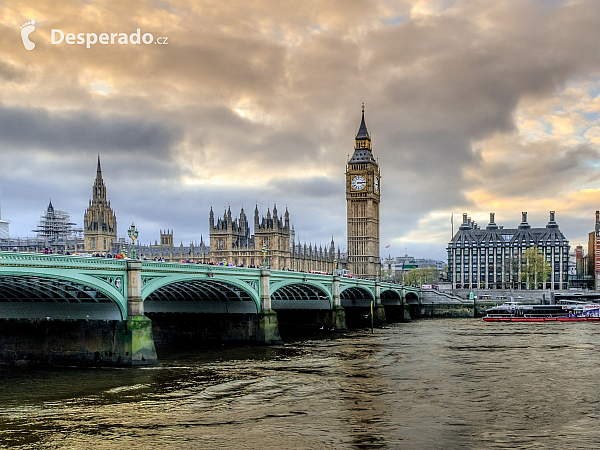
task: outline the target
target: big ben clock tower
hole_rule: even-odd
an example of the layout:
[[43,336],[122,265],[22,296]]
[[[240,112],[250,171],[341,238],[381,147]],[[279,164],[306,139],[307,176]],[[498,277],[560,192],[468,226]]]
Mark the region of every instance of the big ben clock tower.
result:
[[349,269],[358,277],[372,279],[379,275],[380,262],[379,253],[379,209],[381,184],[379,167],[373,156],[371,148],[371,139],[366,126],[364,116],[364,103],[362,109],[362,118],[358,132],[355,138],[354,156],[347,162],[346,173],[347,225],[348,244],[347,248]]

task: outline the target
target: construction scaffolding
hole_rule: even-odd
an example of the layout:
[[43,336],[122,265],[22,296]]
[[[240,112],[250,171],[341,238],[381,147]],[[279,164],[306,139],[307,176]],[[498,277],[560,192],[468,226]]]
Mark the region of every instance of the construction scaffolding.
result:
[[0,240],[3,239],[8,239],[9,235],[9,222],[2,220],[0,220]]
[[32,230],[37,236],[33,238],[12,238],[0,236],[0,249],[5,250],[39,252],[64,253],[79,252],[83,247],[83,230],[75,227],[75,223],[71,222],[70,215],[63,211],[55,210],[50,200],[47,211],[40,217],[40,221],[36,229]]

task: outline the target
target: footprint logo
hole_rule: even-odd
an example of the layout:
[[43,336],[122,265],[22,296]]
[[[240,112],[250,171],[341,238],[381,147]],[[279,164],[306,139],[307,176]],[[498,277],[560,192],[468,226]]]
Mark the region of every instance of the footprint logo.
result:
[[21,34],[22,40],[26,50],[32,50],[35,48],[35,44],[29,40],[29,36],[35,29],[35,20],[31,20],[31,21],[26,23],[21,26]]

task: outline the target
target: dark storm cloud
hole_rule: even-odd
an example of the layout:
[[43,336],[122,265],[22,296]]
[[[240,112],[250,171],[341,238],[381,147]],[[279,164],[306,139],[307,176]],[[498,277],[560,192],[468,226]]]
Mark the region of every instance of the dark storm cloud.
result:
[[273,187],[275,191],[280,197],[287,196],[297,197],[305,196],[312,198],[319,202],[321,197],[339,197],[344,195],[344,186],[343,182],[325,177],[310,177],[305,177],[274,178],[269,183],[270,187]]
[[154,153],[166,153],[176,138],[176,130],[156,122],[152,122],[113,115],[109,117],[101,117],[85,111],[50,112],[41,108],[25,108],[0,105],[0,142],[4,146],[34,147],[64,151],[76,150],[90,150],[107,152],[116,150],[127,151],[133,150]]
[[531,143],[527,145],[517,145],[513,142],[513,153],[520,155],[513,158],[501,159],[481,165],[474,170],[474,176],[478,178],[478,185],[485,186],[487,192],[504,197],[521,197],[525,194],[542,196],[549,193],[556,195],[560,194],[564,189],[571,188],[576,179],[579,188],[587,187],[581,184],[586,178],[597,173],[596,162],[600,160],[600,152],[596,149],[592,149],[588,144],[562,150],[556,143],[551,142]]

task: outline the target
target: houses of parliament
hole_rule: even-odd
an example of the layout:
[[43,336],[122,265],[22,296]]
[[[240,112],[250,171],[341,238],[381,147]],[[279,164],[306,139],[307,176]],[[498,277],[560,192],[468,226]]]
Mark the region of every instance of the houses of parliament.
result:
[[379,274],[380,263],[379,252],[379,210],[381,179],[379,167],[372,153],[371,138],[366,126],[363,106],[361,122],[355,138],[354,152],[346,167],[347,234],[348,238],[347,252],[343,253],[335,245],[333,237],[329,245],[324,247],[295,243],[294,227],[290,225],[289,213],[287,207],[283,216],[279,216],[276,206],[264,216],[260,217],[257,206],[254,211],[254,235],[250,234],[249,224],[243,207],[238,218],[233,219],[229,208],[216,222],[212,207],[209,216],[210,244],[210,256],[216,261],[223,261],[236,265],[260,265],[263,260],[263,250],[266,255],[268,266],[278,270],[315,271],[334,273],[335,269],[345,268],[359,278],[375,279]]
[[[230,208],[217,217],[211,207],[209,214],[209,245],[205,244],[203,238],[196,244],[174,246],[172,230],[160,231],[160,242],[148,245],[136,245],[137,253],[149,259],[159,258],[168,261],[185,261],[259,267],[265,265],[275,270],[314,271],[332,273],[337,269],[344,269],[360,278],[374,279],[378,276],[380,268],[379,247],[379,209],[381,185],[381,177],[378,164],[372,153],[371,138],[366,126],[363,105],[361,121],[355,138],[354,151],[346,166],[347,243],[346,252],[336,248],[333,236],[330,243],[324,246],[295,242],[295,229],[291,223],[288,208],[281,216],[275,204],[265,215],[260,215],[257,204],[250,221],[242,207],[239,216],[234,218]],[[116,215],[107,198],[107,193],[98,156],[96,175],[92,190],[92,197],[84,214],[83,233],[83,242],[75,245],[75,250],[94,254],[116,253],[127,249],[127,242],[125,238],[118,239]]]

